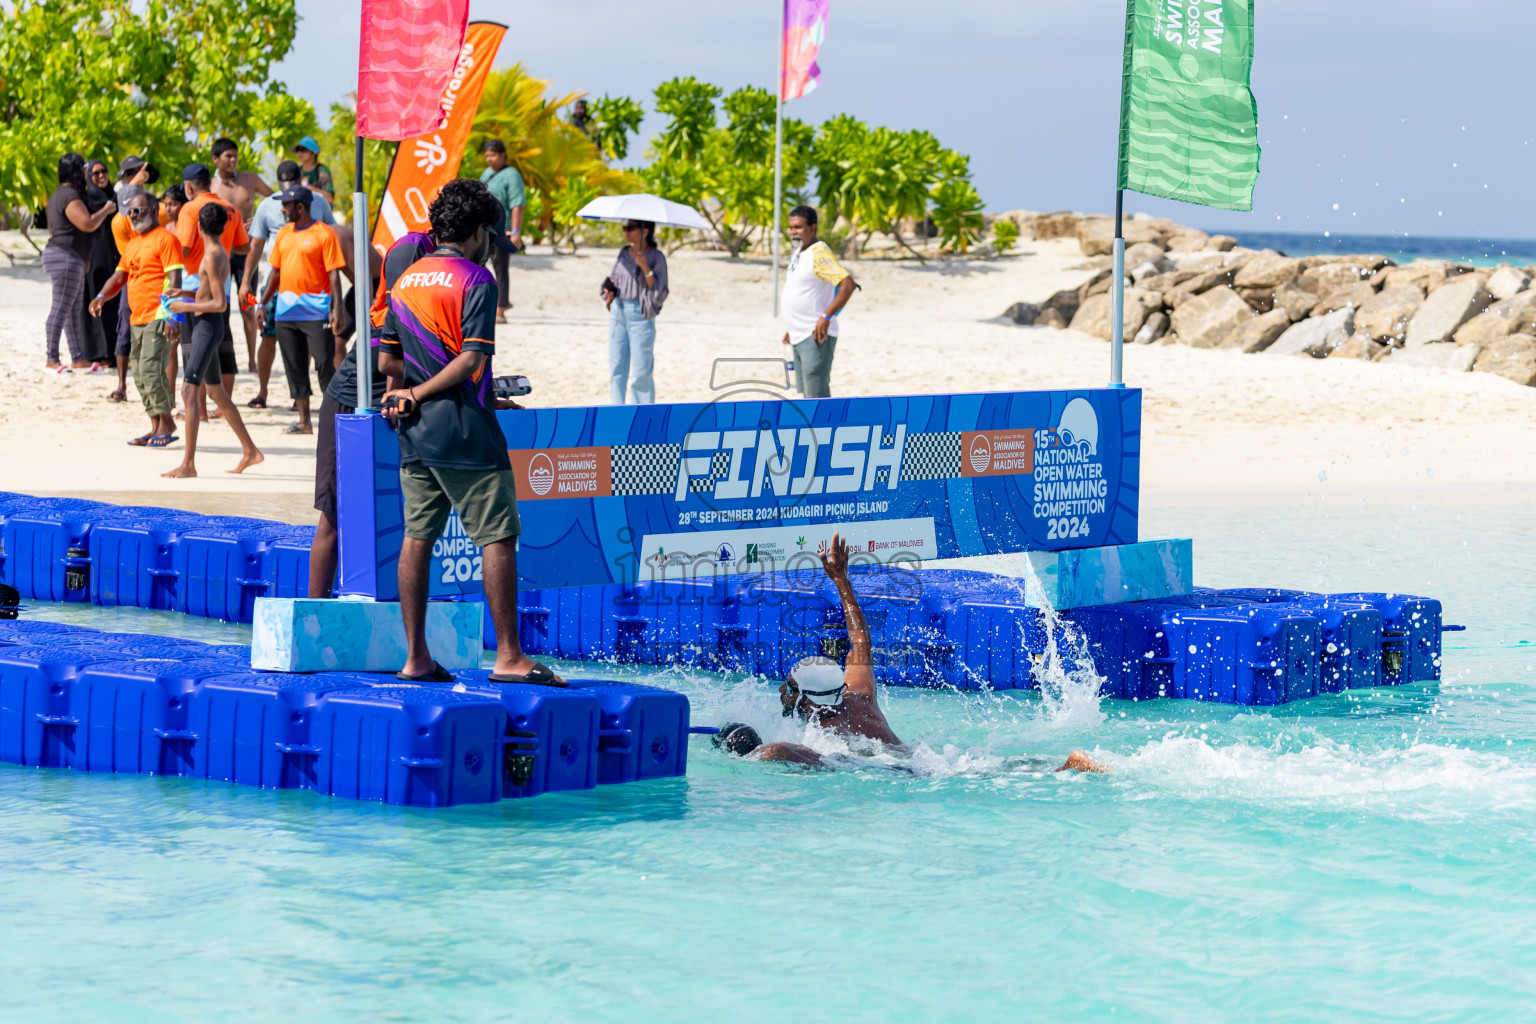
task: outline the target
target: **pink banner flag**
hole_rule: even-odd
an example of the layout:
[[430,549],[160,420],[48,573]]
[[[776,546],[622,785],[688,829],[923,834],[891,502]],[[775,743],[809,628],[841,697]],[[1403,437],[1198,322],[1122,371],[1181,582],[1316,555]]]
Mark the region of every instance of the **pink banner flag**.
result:
[[811,91],[820,83],[821,71],[815,60],[824,41],[829,4],[829,0],[784,0],[784,16],[783,65],[781,69],[781,95],[784,100],[796,99]]
[[463,47],[468,17],[469,0],[362,0],[356,135],[386,141],[401,141],[442,127],[447,119],[441,102]]

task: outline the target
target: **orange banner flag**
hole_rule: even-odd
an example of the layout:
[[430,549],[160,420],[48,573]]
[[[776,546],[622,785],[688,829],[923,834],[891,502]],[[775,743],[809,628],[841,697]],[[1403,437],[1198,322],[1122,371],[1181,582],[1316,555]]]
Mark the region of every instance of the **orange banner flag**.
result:
[[371,236],[374,249],[382,256],[400,238],[411,232],[430,232],[428,208],[442,186],[456,176],[484,86],[507,26],[491,22],[470,22],[452,75],[442,93],[441,105],[446,117],[445,127],[400,142],[390,168],[380,214]]

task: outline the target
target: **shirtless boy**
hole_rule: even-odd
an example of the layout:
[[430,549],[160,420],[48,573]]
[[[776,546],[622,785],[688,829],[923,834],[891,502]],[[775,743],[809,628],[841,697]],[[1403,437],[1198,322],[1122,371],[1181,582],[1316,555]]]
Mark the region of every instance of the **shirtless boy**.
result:
[[[213,144],[211,153],[214,165],[212,188],[214,193],[235,207],[248,230],[251,223],[257,199],[271,195],[273,191],[256,172],[238,170],[239,152],[237,144],[228,138],[219,138]],[[257,373],[257,311],[254,306],[248,307],[242,305],[238,311],[243,326],[248,354],[248,372]],[[236,283],[243,281],[247,255],[231,253],[231,271]]]
[[[203,253],[197,272],[198,282],[196,292],[179,291],[181,297],[169,303],[171,312],[190,315],[183,331],[183,405],[190,411],[197,408],[198,387],[205,387],[221,415],[234,431],[242,447],[242,457],[231,473],[239,473],[265,459],[252,441],[238,410],[231,400],[219,371],[218,349],[223,337],[230,259],[221,239],[229,216],[228,208],[218,203],[207,203],[197,213]],[[161,475],[171,478],[188,478],[197,476],[194,460],[201,417],[189,414],[185,420],[185,456],[180,466]]]

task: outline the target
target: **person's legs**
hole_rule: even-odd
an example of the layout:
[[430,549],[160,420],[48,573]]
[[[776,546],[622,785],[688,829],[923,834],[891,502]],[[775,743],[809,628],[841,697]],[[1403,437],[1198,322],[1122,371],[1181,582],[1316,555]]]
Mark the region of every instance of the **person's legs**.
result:
[[629,338],[622,300],[615,300],[610,315],[609,348],[610,364],[610,388],[612,404],[619,405],[625,404],[630,361]]
[[246,308],[239,305],[238,291],[239,283],[243,281],[247,258],[246,254],[230,254],[230,280],[236,293],[230,300],[236,307],[235,311],[241,323],[248,356],[247,372],[253,373],[257,372],[256,349],[256,324],[254,307]]
[[[177,377],[179,372],[178,345],[167,341],[165,345],[166,352],[164,366],[164,375],[166,383],[166,391],[169,398],[171,410],[175,409],[175,398],[177,390]],[[187,322],[180,325],[182,331],[189,330]]]
[[310,432],[309,401],[310,391],[309,369],[310,349],[303,322],[279,322],[276,329],[278,345],[282,355],[289,392],[298,408],[299,418],[298,428],[304,432]]
[[309,596],[313,598],[329,598],[334,588],[338,559],[336,456],[336,415],[352,413],[353,409],[342,406],[327,393],[322,399],[318,415],[314,507],[320,514],[310,556]]
[[57,366],[60,362],[60,335],[66,336],[73,361],[83,361],[84,353],[78,309],[84,300],[85,281],[88,269],[86,263],[71,251],[57,246],[44,247],[41,261],[52,285],[50,312],[45,323],[46,354],[48,366]]
[[631,351],[631,368],[630,391],[635,405],[655,404],[654,366],[653,355],[655,336],[655,320],[640,318],[637,310],[629,320],[628,327]]
[[497,322],[505,322],[505,314],[507,309],[511,307],[509,281],[509,254],[498,248],[493,253],[495,278],[498,292],[497,312],[496,317]]
[[181,358],[184,368],[182,387],[183,406],[186,411],[184,430],[184,456],[181,465],[161,475],[170,479],[196,477],[195,457],[200,424],[204,417],[197,414],[202,407],[201,394],[207,381],[215,380],[222,329],[218,314],[192,314],[182,328]]
[[265,408],[268,403],[268,386],[274,360],[278,347],[276,335],[275,299],[261,307],[262,325],[257,360],[257,368],[259,389],[258,394],[249,405],[254,408]]
[[[218,376],[205,376],[205,385],[212,385],[216,379],[222,382],[227,395],[233,396],[235,378],[238,372],[238,363],[231,326],[226,309],[222,324],[222,339],[218,349]],[[213,397],[205,391],[204,399]]]
[[484,594],[497,636],[497,655],[495,669],[496,674],[523,674],[532,668],[532,661],[522,652],[518,630],[517,601],[516,545],[521,528],[517,507],[515,480],[511,470],[495,472],[438,469],[434,472],[458,512],[467,534],[482,550],[482,574]]
[[397,578],[403,622],[407,643],[407,658],[401,673],[412,676],[423,676],[432,672],[435,665],[425,638],[425,613],[429,581],[429,566],[433,545],[447,521],[452,504],[432,469],[413,463],[401,466],[400,477],[403,497],[405,534],[400,555]]
[[151,421],[151,434],[169,436],[174,432],[169,393],[165,383],[165,370],[166,349],[171,347],[164,334],[164,321],[152,321],[147,324],[133,327],[131,346],[135,384],[146,412]]
[[314,322],[309,333],[309,343],[311,355],[314,360],[319,389],[323,392],[329,385],[338,364],[336,356],[337,342],[328,325],[323,322]]
[[834,336],[830,336],[820,345],[810,337],[794,345],[797,378],[801,383],[802,394],[808,398],[830,398],[829,381],[836,340]]
[[118,303],[118,315],[115,326],[115,352],[118,375],[118,387],[115,393],[117,401],[126,401],[127,377],[132,346],[129,305],[124,299]]

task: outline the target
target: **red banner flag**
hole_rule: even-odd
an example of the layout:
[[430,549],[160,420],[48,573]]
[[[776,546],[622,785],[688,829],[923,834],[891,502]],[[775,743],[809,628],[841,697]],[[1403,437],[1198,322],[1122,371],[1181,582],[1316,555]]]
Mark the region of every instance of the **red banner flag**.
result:
[[459,58],[468,21],[468,0],[362,0],[356,135],[363,137],[397,142],[442,127],[447,117],[440,102]]
[[487,78],[507,28],[499,23],[477,21],[469,25],[454,69],[438,100],[447,117],[443,125],[400,142],[390,169],[379,218],[373,227],[372,242],[381,255],[408,232],[429,232],[428,208],[443,184],[456,176]]

